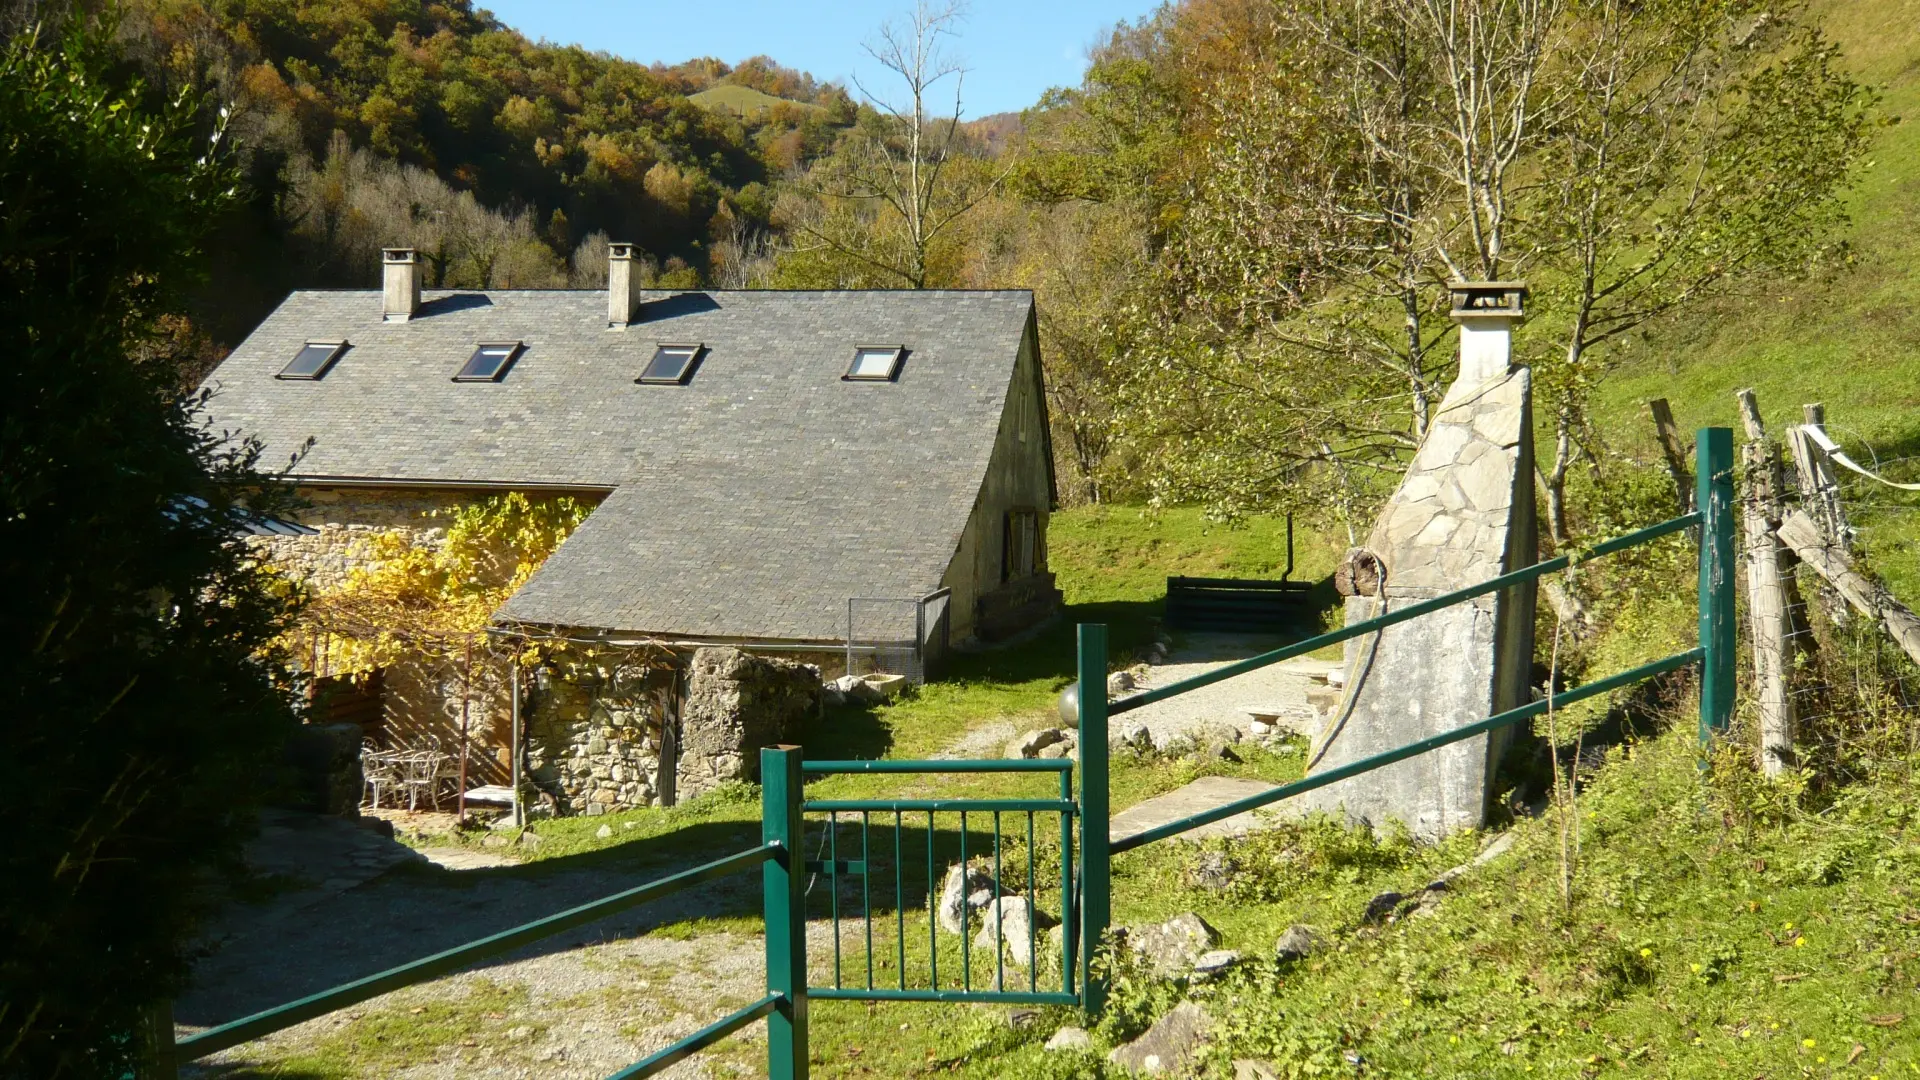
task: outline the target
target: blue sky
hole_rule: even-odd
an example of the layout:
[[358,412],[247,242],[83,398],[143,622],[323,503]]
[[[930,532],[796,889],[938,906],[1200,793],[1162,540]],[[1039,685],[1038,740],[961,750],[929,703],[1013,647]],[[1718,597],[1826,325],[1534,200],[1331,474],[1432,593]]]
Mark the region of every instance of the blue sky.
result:
[[[603,50],[635,61],[675,63],[698,56],[714,56],[731,64],[760,53],[825,80],[840,79],[851,88],[856,73],[872,87],[881,70],[861,47],[883,23],[910,10],[912,0],[842,0],[836,3],[754,0],[478,0],[504,22],[533,38]],[[959,38],[948,45],[969,67],[963,90],[963,110],[969,118],[1025,108],[1050,86],[1076,84],[1084,70],[1086,52],[1117,20],[1138,18],[1158,6],[1153,0],[973,0]]]

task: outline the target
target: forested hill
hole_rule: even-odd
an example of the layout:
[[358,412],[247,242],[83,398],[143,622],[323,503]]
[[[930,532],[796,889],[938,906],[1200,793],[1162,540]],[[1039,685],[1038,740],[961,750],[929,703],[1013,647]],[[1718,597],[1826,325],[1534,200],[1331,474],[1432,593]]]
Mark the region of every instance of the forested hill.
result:
[[[128,0],[120,32],[128,56],[157,87],[210,90],[210,100],[233,103],[231,135],[246,159],[252,195],[251,213],[230,225],[216,270],[219,304],[205,306],[201,319],[215,340],[230,344],[291,286],[369,284],[378,246],[411,243],[425,252],[437,284],[504,287],[596,282],[607,236],[639,243],[668,279],[690,285],[721,270],[724,252],[764,228],[771,212],[770,180],[826,151],[857,116],[845,91],[759,57],[732,68],[713,59],[651,67],[574,47],[533,42],[464,0]],[[751,96],[757,109],[713,107],[715,95]]]

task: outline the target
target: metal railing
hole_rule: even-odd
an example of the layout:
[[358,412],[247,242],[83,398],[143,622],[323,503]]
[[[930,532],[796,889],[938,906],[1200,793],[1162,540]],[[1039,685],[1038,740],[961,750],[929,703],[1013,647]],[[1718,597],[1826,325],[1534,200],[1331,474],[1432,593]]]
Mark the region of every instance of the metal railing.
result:
[[766,924],[767,992],[763,997],[613,1075],[609,1080],[637,1080],[657,1073],[763,1017],[768,1021],[769,1076],[784,1080],[806,1076],[806,958],[804,928],[804,874],[792,853],[799,851],[801,781],[799,748],[780,747],[762,749],[762,842],[758,846],[339,986],[175,1040],[170,1006],[163,1006],[153,1020],[157,1077],[177,1078],[179,1065],[265,1036],[380,995],[456,972],[480,961],[718,878],[761,867]]
[[[807,801],[801,810],[828,815],[820,845],[824,859],[807,863],[809,871],[826,874],[834,949],[832,986],[809,986],[808,996],[825,999],[1079,1004],[1073,977],[1077,944],[1072,933],[1062,933],[1059,989],[1040,986],[1041,955],[1037,945],[1036,814],[1059,815],[1061,924],[1073,927],[1073,763],[1065,759],[1011,759],[1007,760],[849,761],[806,762],[803,771],[817,775],[858,774],[1056,773],[1060,794],[1052,799],[904,799]],[[1003,817],[1024,814],[1025,818],[1025,957],[1025,977],[1008,986],[1007,955],[1010,943],[1004,926]],[[959,837],[949,850],[961,873],[960,979],[958,988],[943,988],[940,977],[939,905],[942,892],[940,871],[948,861],[938,854],[937,814],[957,815]],[[926,986],[909,986],[906,919],[908,854],[904,840],[912,815],[925,814],[924,858],[928,903],[928,958]],[[993,970],[990,986],[975,989],[970,894],[973,857],[985,858],[990,849],[993,868],[991,877]],[[895,918],[894,987],[876,984],[872,878],[885,865],[892,870]],[[858,876],[865,984],[846,986],[841,921],[842,877]],[[874,814],[892,817],[892,860],[877,859],[871,836]],[[858,815],[859,860],[843,860],[839,855],[842,815]],[[991,821],[991,847],[969,856],[969,814]]]
[[[1734,699],[1733,462],[1731,429],[1701,428],[1696,441],[1697,511],[1595,545],[1584,552],[1564,555],[1177,682],[1108,703],[1103,693],[1078,694],[1079,744],[1082,756],[1082,977],[1085,1006],[1092,1012],[1103,1007],[1105,989],[1090,967],[1090,953],[1110,928],[1110,856],[1128,851],[1455,743],[1522,722],[1556,708],[1697,664],[1701,671],[1699,729],[1702,746],[1730,724]],[[1111,717],[1482,596],[1518,586],[1582,562],[1698,527],[1698,644],[1693,648],[1566,691],[1548,690],[1548,697],[1402,746],[1108,843],[1107,724]],[[1077,667],[1080,687],[1103,687],[1106,681],[1107,635],[1104,625],[1082,624],[1079,628]]]
[[[717,878],[761,867],[767,976],[765,996],[607,1078],[629,1080],[651,1076],[764,1017],[768,1025],[768,1075],[774,1080],[803,1080],[808,1074],[808,1000],[823,999],[1079,1004],[1092,1013],[1104,1008],[1105,988],[1090,962],[1111,921],[1111,856],[1537,716],[1549,710],[1696,664],[1701,670],[1700,735],[1703,745],[1730,723],[1734,691],[1734,646],[1731,430],[1707,427],[1698,436],[1698,511],[1517,571],[1109,704],[1102,693],[1078,695],[1080,798],[1074,799],[1071,759],[804,762],[797,746],[761,750],[762,842],[754,848],[174,1041],[170,1008],[160,1009],[153,1023],[160,1077],[176,1078],[178,1066],[403,987],[419,984],[530,943]],[[1110,843],[1108,718],[1573,566],[1697,526],[1699,536],[1699,640],[1696,647],[1480,720]],[[991,896],[1001,898],[1003,815],[1026,815],[1027,988],[1008,987],[1004,925],[995,922],[992,984],[974,988],[968,878],[968,814],[991,817],[994,866]],[[932,773],[1050,773],[1059,776],[1058,798],[805,800],[804,775]],[[1061,940],[1059,989],[1039,983],[1035,814],[1059,814]],[[957,854],[962,876],[961,974],[956,989],[940,985],[938,814],[959,815]],[[926,986],[908,986],[906,856],[907,815],[926,814],[928,957]],[[874,969],[873,875],[887,859],[875,856],[872,834],[874,815],[892,815],[895,986],[881,986]],[[808,874],[826,875],[834,945],[832,985],[809,986],[806,933]],[[863,984],[848,986],[844,977],[841,900],[844,877],[858,876],[866,974]],[[1108,639],[1104,625],[1080,625],[1076,668],[1080,687],[1105,687]],[[841,859],[842,815],[859,815],[860,859]],[[807,813],[826,815],[819,859],[804,859]]]

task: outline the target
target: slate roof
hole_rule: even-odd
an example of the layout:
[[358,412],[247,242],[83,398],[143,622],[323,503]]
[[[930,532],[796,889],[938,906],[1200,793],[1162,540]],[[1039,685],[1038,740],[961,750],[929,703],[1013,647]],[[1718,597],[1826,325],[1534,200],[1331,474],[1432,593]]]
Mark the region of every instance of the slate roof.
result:
[[[210,377],[212,425],[265,440],[267,463],[282,462],[311,436],[314,446],[293,471],[298,479],[595,487],[614,491],[497,616],[507,620],[689,637],[832,640],[842,635],[848,596],[917,597],[939,587],[985,474],[1033,300],[1027,291],[649,293],[632,327],[607,330],[604,291],[428,293],[419,315],[406,323],[385,323],[377,291],[294,292]],[[635,380],[659,343],[701,343],[708,349],[687,386],[638,385]],[[526,346],[500,383],[453,383],[451,377],[479,343],[515,341]],[[843,382],[855,345],[898,345],[910,349],[896,383]],[[352,345],[317,382],[274,378],[306,341],[343,339]]]

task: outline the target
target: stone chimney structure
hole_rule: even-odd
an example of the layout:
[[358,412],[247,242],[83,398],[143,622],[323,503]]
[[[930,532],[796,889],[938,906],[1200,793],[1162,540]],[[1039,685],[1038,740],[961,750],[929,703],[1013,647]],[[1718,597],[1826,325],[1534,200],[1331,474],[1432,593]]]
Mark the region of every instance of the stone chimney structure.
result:
[[[1346,605],[1349,623],[1491,579],[1538,561],[1529,371],[1512,363],[1512,327],[1523,317],[1525,286],[1514,282],[1454,283],[1452,317],[1460,324],[1461,371],[1436,410],[1403,481],[1340,580],[1356,583]],[[1348,642],[1345,696],[1315,740],[1309,759],[1309,776],[1456,728],[1529,701],[1535,596],[1531,582],[1445,609]],[[1505,731],[1460,742],[1308,793],[1306,806],[1378,827],[1396,818],[1425,839],[1484,824],[1491,799],[1493,776],[1511,733]]]
[[625,328],[632,320],[638,305],[641,288],[633,243],[610,243],[608,250],[609,266],[608,289],[608,324],[610,328]]
[[383,250],[383,314],[386,322],[406,322],[417,313],[421,302],[422,268],[415,250],[410,248],[391,248]]

